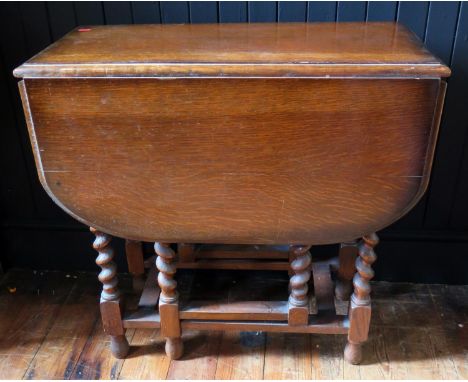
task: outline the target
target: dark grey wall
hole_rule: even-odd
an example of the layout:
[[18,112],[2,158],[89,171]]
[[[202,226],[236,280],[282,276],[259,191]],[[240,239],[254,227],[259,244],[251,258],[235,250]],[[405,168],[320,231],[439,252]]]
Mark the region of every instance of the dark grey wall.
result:
[[448,91],[430,187],[428,191],[416,208],[399,222],[381,233],[382,243],[379,248],[380,259],[377,265],[377,278],[413,281],[434,281],[452,283],[468,283],[468,146],[467,137],[468,113],[468,3],[453,2],[45,2],[1,3],[0,8],[0,149],[1,161],[0,208],[2,244],[1,261],[6,266],[65,269],[94,269],[92,252],[89,247],[91,236],[82,225],[74,221],[53,204],[39,185],[15,80],[10,73],[14,68],[76,26],[87,24],[247,22],[388,21],[400,21],[413,29],[429,48],[452,68],[453,74],[449,81]]

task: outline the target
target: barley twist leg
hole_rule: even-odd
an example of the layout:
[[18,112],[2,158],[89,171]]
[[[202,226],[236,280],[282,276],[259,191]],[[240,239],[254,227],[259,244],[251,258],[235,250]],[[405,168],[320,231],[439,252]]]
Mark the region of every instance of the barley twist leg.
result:
[[290,293],[289,300],[288,321],[289,325],[295,326],[300,325],[304,325],[308,324],[309,308],[308,283],[311,276],[311,256],[309,250],[312,246],[298,245],[294,245],[290,247],[290,267],[292,275],[290,279]]
[[354,291],[351,298],[349,313],[350,326],[348,336],[348,343],[346,346],[344,354],[346,360],[352,364],[359,364],[362,359],[362,343],[367,340],[370,323],[371,312],[371,308],[370,291],[371,293],[370,281],[374,276],[372,265],[376,260],[376,255],[373,248],[378,244],[379,240],[377,235],[374,233],[363,237],[358,246],[358,252],[359,256],[356,261],[356,267],[357,271],[353,279]]
[[161,335],[166,338],[166,343],[165,350],[167,355],[172,359],[177,359],[181,357],[183,353],[183,343],[181,337],[181,332],[179,316],[179,311],[177,287],[177,283],[174,278],[176,271],[176,253],[170,248],[169,244],[156,242],[154,248],[157,255],[156,264],[159,271],[158,278],[158,283],[161,289],[161,293],[159,301],[159,310],[161,322]]
[[103,285],[100,302],[100,308],[104,331],[110,335],[111,341],[110,349],[113,355],[117,358],[123,358],[127,355],[129,348],[122,322],[122,302],[120,296],[120,292],[118,288],[117,267],[113,260],[114,256],[113,248],[109,245],[112,237],[91,227],[90,231],[95,235],[95,239],[93,243],[93,248],[98,252],[98,256],[96,260],[97,265],[101,268],[98,278]]

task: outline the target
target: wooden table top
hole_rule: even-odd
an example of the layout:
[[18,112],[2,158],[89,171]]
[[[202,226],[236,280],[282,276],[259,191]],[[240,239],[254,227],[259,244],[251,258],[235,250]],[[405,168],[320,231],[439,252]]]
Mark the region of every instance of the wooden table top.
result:
[[278,24],[110,26],[75,30],[19,68],[15,74],[26,77],[20,87],[40,181],[55,202],[76,219],[109,234],[134,240],[191,243],[277,244],[327,244],[348,241],[386,227],[410,210],[424,193],[428,183],[446,84],[439,78],[450,73],[405,27],[391,23]]
[[451,71],[437,58],[427,51],[416,35],[400,24],[379,22],[381,23],[310,23],[161,25],[132,25],[79,27],[14,71],[17,77],[118,77],[122,76],[221,77],[227,76],[256,77],[348,77],[382,75],[394,77],[407,76],[446,77]]

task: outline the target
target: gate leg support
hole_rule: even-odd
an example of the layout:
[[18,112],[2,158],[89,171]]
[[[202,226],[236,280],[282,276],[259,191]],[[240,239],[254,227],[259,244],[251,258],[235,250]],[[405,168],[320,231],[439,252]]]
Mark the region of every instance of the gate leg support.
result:
[[190,263],[194,262],[196,260],[195,257],[195,245],[193,244],[183,243],[179,243],[177,244],[177,248],[178,260],[179,264]]
[[355,273],[356,272],[355,263],[358,253],[357,242],[356,241],[352,242],[340,243],[339,256],[339,264],[335,289],[335,295],[338,300],[343,301],[349,301],[352,291],[352,280]]
[[165,350],[168,357],[172,359],[177,359],[181,357],[183,353],[183,343],[181,337],[181,329],[179,315],[179,309],[177,287],[177,282],[173,279],[176,272],[175,253],[169,246],[169,244],[156,242],[154,248],[157,255],[156,264],[159,271],[158,278],[158,283],[161,289],[159,301],[159,310],[161,325],[161,335],[166,338]]
[[127,260],[128,266],[129,271],[132,276],[133,286],[133,290],[136,292],[140,292],[144,289],[145,276],[144,278],[145,272],[144,264],[143,247],[141,241],[136,241],[127,239],[125,243],[126,256]]
[[377,245],[379,240],[376,233],[363,237],[358,246],[358,252],[359,256],[356,261],[356,266],[357,272],[353,278],[354,292],[352,295],[349,310],[349,317],[350,325],[348,335],[348,343],[345,348],[344,354],[345,360],[352,364],[359,364],[362,359],[362,344],[367,340],[369,330],[371,314],[370,285],[369,281],[373,278],[374,272],[370,266],[376,261],[376,255],[373,248]]

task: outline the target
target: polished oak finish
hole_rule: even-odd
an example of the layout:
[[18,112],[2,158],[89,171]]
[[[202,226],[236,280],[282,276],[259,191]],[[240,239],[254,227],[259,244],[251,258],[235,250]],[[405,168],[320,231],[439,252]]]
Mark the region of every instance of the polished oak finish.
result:
[[[128,351],[123,328],[159,327],[166,340],[166,352],[173,360],[183,355],[182,328],[348,334],[345,358],[354,365],[362,359],[362,346],[368,335],[371,310],[369,294],[377,237],[374,233],[399,219],[417,203],[428,185],[432,163],[449,69],[425,49],[417,37],[401,25],[390,23],[179,25],[116,26],[79,28],[16,69],[29,131],[40,181],[52,199],[74,218],[93,228],[104,287],[101,308],[105,331],[111,335],[113,353],[120,358]],[[175,277],[178,267],[203,269],[286,269],[290,275],[289,299],[269,301],[180,301]],[[123,312],[108,235],[126,238],[127,258],[137,292],[142,289],[137,311]],[[342,243],[339,258],[324,262],[312,261],[309,249],[312,245]],[[155,242],[156,260],[143,283],[144,264],[140,241]],[[335,299],[341,304],[350,299],[348,318],[337,314]],[[219,245],[236,244],[230,251]],[[352,296],[350,281],[356,270]]]
[[425,49],[417,37],[403,25],[391,23],[316,23],[247,24],[171,25],[95,26],[76,29],[16,70],[15,74],[20,77],[205,77],[233,77],[371,76],[419,76],[444,77],[450,74],[449,69]]
[[307,243],[326,244],[352,240],[366,232],[374,232],[392,223],[409,210],[419,199],[427,186],[437,130],[434,113],[441,81],[434,79],[180,79],[169,81],[150,79],[114,79],[26,79],[24,85],[31,118],[31,136],[41,181],[54,200],[78,220],[116,236],[147,241],[200,243],[267,244]]

